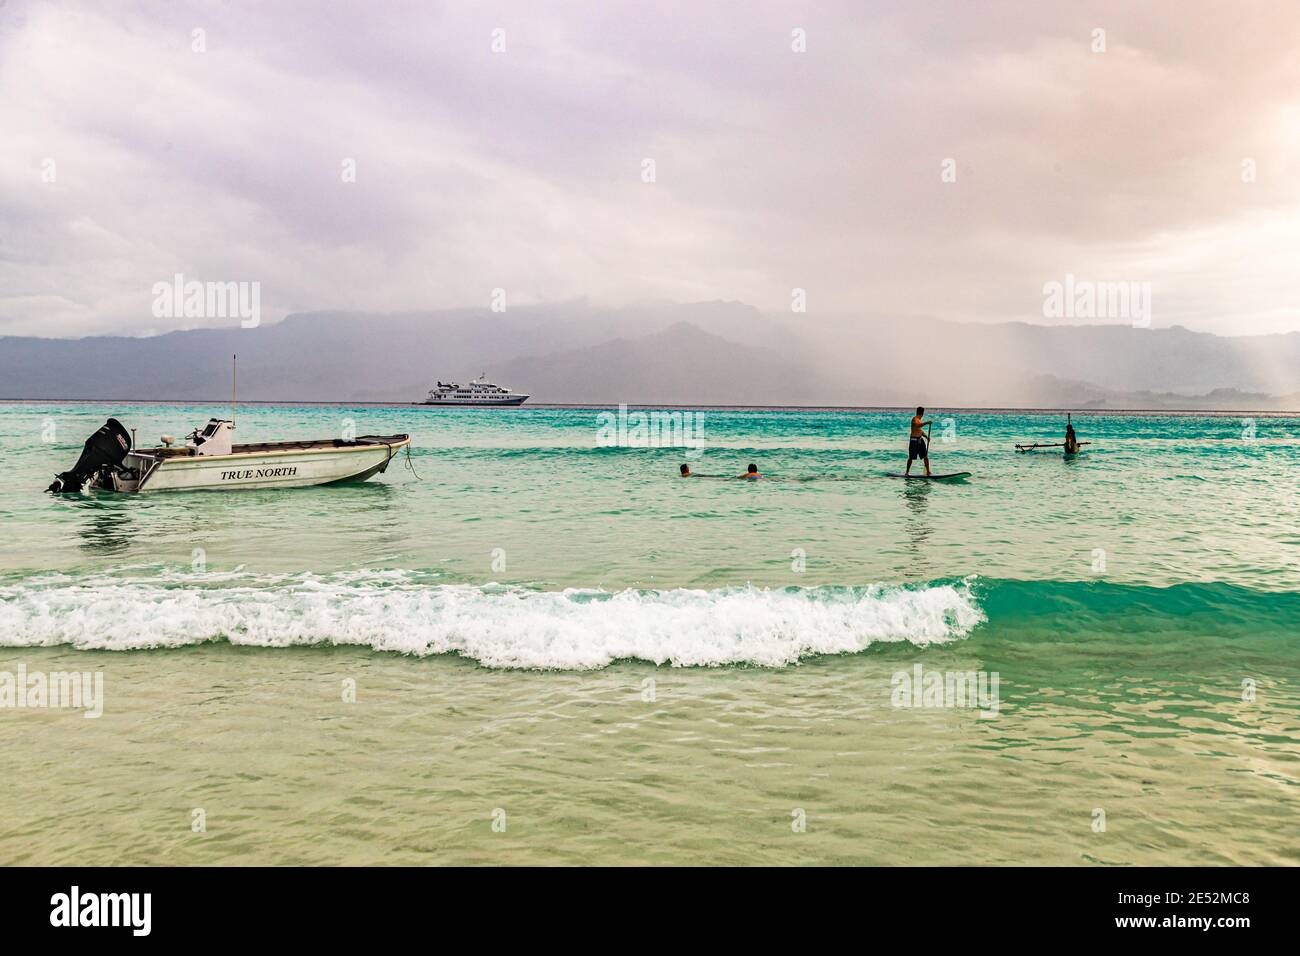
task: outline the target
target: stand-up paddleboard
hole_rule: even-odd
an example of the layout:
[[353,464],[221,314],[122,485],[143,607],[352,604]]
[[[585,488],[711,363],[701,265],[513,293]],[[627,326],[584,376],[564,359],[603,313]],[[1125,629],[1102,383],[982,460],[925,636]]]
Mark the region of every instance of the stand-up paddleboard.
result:
[[922,474],[912,474],[890,473],[888,477],[900,478],[912,480],[925,480],[929,481],[950,480],[958,480],[971,477],[972,473],[963,471],[955,473],[926,475]]

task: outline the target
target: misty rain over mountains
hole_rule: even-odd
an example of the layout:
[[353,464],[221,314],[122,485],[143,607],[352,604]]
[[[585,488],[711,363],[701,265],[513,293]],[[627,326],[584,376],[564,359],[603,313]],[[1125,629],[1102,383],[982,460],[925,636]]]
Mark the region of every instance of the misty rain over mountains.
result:
[[44,338],[0,336],[0,399],[223,400],[230,395],[230,356],[238,352],[240,400],[411,402],[421,400],[436,381],[463,381],[485,372],[492,381],[532,395],[531,403],[829,405],[1117,408],[1292,409],[1300,407],[1300,333],[1229,337],[1174,328],[1152,329],[1118,325],[965,324],[924,317],[771,315],[737,301],[602,308],[581,301],[549,305],[391,314],[348,312],[302,313],[248,330],[233,324],[143,337]]

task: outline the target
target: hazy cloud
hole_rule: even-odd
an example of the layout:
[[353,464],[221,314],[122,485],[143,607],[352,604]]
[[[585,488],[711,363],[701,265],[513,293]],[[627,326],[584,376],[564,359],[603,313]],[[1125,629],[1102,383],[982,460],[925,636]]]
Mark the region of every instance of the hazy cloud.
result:
[[[728,299],[788,312],[792,287],[807,288],[809,311],[927,314],[956,319],[1042,321],[1042,284],[1065,276],[1152,283],[1155,321],[1229,333],[1295,330],[1300,279],[1300,9],[1290,2],[806,3],[153,3],[100,5],[11,1],[0,6],[0,333],[58,335],[154,331],[194,323],[151,315],[152,283],[172,277],[261,282],[264,317],[311,309],[407,310],[485,304],[498,286],[517,304],[586,296],[595,301]],[[943,159],[954,158],[957,182],[940,181]],[[792,51],[792,30],[806,31],[807,52]],[[655,160],[656,182],[642,182],[642,160]],[[493,30],[504,30],[505,52],[493,53]],[[344,161],[355,160],[356,182],[343,182]],[[1093,52],[1095,29],[1105,30],[1105,52]],[[1242,182],[1244,160],[1254,163],[1255,182]],[[194,52],[194,31],[202,29],[206,52]]]

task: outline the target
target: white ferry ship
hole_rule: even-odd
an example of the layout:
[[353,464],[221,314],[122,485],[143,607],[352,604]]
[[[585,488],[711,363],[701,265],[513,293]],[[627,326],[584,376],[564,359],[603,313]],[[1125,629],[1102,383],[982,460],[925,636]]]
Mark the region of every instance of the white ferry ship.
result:
[[436,387],[430,390],[426,400],[417,404],[430,405],[473,406],[517,406],[522,404],[529,398],[527,394],[516,393],[508,389],[486,381],[485,374],[466,385],[438,382]]

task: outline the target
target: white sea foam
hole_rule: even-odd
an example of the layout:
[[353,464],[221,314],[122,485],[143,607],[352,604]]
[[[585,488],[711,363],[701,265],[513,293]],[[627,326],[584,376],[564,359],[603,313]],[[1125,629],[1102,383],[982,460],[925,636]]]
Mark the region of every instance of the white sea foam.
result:
[[592,669],[622,658],[681,666],[748,664],[778,668],[812,655],[858,652],[876,642],[943,643],[966,635],[985,618],[966,583],[913,588],[879,585],[857,588],[770,589],[750,587],[709,590],[542,591],[511,587],[436,584],[425,574],[381,572],[356,575],[269,577],[243,574],[197,575],[186,578],[72,578],[56,575],[0,587],[0,645],[122,650],[180,646],[222,640],[241,645],[280,647],[323,644],[356,645],[412,655],[459,654],[493,668]]

